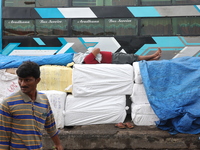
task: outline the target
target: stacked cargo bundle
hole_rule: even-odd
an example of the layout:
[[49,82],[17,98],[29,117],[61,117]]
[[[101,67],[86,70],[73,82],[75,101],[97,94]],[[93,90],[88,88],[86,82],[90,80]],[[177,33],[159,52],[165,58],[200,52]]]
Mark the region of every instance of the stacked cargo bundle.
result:
[[3,99],[7,96],[11,95],[12,93],[16,92],[20,89],[18,83],[18,78],[16,74],[15,75],[15,70],[17,69],[0,69],[0,87],[2,87],[0,91],[0,103],[1,103]]
[[[127,114],[126,99],[126,95],[131,95],[132,102],[131,107],[131,112],[132,120],[135,125],[155,125],[155,123],[158,119],[151,107],[147,98],[140,73],[139,64],[140,63],[136,62],[132,66],[127,64],[90,64],[75,64],[72,68],[64,66],[52,65],[44,65],[40,67],[42,80],[38,85],[38,90],[46,94],[50,102],[56,120],[57,128],[62,128],[66,126],[100,124],[104,124],[124,122]],[[0,71],[1,79],[0,77],[2,87],[6,87],[0,92],[0,101],[7,96],[20,89],[18,83],[17,76],[15,73],[15,69],[2,69]],[[66,87],[71,86],[74,88],[66,90]]]
[[103,124],[114,123],[123,122],[126,116],[126,112],[125,108],[126,104],[126,99],[124,95],[114,96],[101,96],[79,97],[75,97],[72,95],[67,95],[67,97],[65,107],[65,126],[87,125],[96,124]]
[[67,96],[66,92],[59,91],[53,90],[48,90],[46,91],[39,91],[41,92],[45,94],[46,94],[46,95],[49,100],[51,108],[53,112],[56,124],[56,127],[59,128],[64,128],[64,114],[63,114],[66,98],[66,94]]
[[72,95],[67,95],[65,110],[65,126],[83,125],[100,124],[106,124],[124,122],[126,115],[126,95],[131,95],[133,90],[133,68],[131,65],[125,64],[126,65],[108,64],[75,64],[73,68],[73,75],[72,80],[73,86],[72,91]]
[[64,116],[63,112],[64,110],[67,93],[67,92],[71,93],[71,90],[67,90],[66,92],[65,88],[72,84],[72,68],[64,66],[52,65],[44,65],[40,67],[41,73],[41,80],[38,85],[37,88],[40,92],[42,92],[46,94],[49,100],[52,110],[54,114],[56,124],[57,128],[64,128]]
[[44,65],[40,67],[41,73],[41,79],[42,79],[39,83],[37,87],[38,90],[54,90],[66,92],[71,92],[71,90],[65,91],[65,88],[72,84],[72,68],[64,66],[52,65]]
[[147,97],[144,86],[142,80],[141,74],[140,73],[139,62],[134,62],[133,65],[135,76],[133,88],[133,92],[131,96],[132,101],[131,108],[131,114],[132,120],[134,124],[140,126],[144,126],[155,125],[155,121],[157,121],[159,120],[157,116],[152,109]]

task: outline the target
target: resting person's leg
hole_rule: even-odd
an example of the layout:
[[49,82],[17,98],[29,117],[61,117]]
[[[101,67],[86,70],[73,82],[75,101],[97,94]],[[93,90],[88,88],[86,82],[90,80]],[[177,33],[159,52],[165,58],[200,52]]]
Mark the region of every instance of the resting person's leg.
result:
[[143,60],[148,60],[146,61],[153,60],[158,60],[161,56],[161,52],[162,52],[160,48],[158,48],[158,49],[154,54],[150,55],[142,56],[138,56],[138,61]]
[[112,56],[112,64],[128,64],[132,65],[134,61],[135,62],[138,61],[138,55],[133,54],[121,53],[113,53]]
[[145,56],[139,56],[134,54],[118,53],[113,53],[112,58],[112,64],[131,64],[132,66],[133,62],[134,62],[142,60],[148,60],[146,61],[153,60],[158,60],[161,56],[161,50],[159,47],[158,49],[154,54]]

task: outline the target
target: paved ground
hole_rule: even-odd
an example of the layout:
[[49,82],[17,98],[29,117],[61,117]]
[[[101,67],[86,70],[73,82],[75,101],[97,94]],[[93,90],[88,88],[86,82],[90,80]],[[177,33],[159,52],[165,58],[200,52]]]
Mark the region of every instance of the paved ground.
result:
[[[92,150],[90,149],[97,150],[134,150],[200,150],[200,135],[180,134],[175,135],[171,135],[166,131],[160,130],[154,126],[136,126],[132,129],[120,129],[115,127],[114,124],[107,124],[105,125],[92,125],[84,126],[66,127],[62,129],[59,135],[62,141],[63,147],[64,145],[65,150]],[[44,149],[47,150],[52,149],[53,144],[47,135],[44,135],[43,141]],[[129,118],[125,120],[129,122]]]

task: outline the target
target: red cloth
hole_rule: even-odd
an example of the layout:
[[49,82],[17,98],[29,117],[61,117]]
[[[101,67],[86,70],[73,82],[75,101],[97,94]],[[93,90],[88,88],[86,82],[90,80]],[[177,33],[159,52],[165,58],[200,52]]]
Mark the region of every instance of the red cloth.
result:
[[[101,64],[102,63],[112,63],[112,52],[102,51],[100,51],[100,53],[102,56]],[[84,62],[86,64],[97,64],[100,63],[96,60],[94,55],[92,54],[94,53],[91,53],[85,57]]]

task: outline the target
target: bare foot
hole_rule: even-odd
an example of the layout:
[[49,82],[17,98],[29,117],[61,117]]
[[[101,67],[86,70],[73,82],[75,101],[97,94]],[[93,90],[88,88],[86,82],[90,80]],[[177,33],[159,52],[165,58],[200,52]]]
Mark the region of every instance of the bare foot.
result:
[[138,60],[140,61],[141,60],[147,60],[145,61],[154,60],[158,60],[161,56],[162,51],[161,50],[159,47],[158,50],[154,53],[150,55],[142,56],[138,56]]
[[161,50],[159,47],[158,50],[153,54],[152,55],[151,59],[148,60],[159,60],[161,56],[162,51]]
[[153,58],[158,56],[161,55],[161,51],[162,52],[160,48],[158,48],[158,49],[153,55],[152,53]]
[[154,60],[159,60],[161,56],[160,57],[159,55],[155,57],[149,60],[149,61]]

